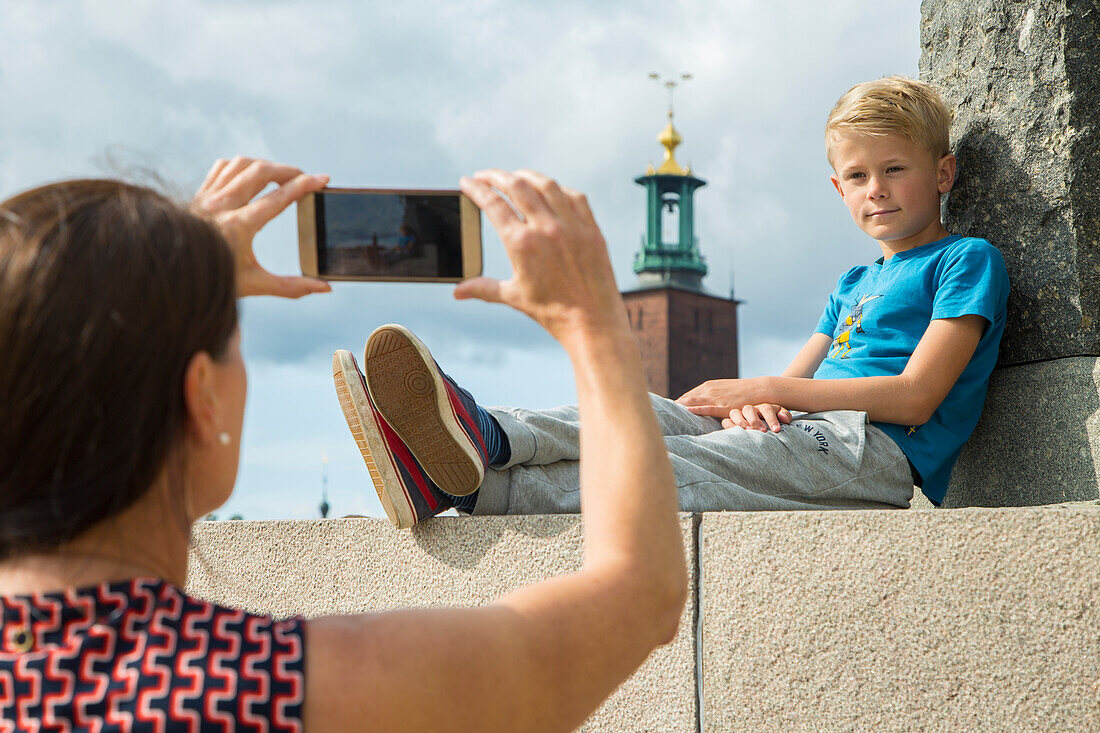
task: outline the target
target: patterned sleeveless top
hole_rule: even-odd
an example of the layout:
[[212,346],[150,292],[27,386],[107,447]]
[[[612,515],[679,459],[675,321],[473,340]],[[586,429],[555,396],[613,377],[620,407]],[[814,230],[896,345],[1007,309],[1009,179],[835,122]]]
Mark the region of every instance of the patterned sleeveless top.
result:
[[31,596],[1,596],[0,655],[0,732],[14,731],[198,731],[301,731],[304,690],[304,635],[306,622],[300,617],[279,621],[191,598],[176,586],[156,579],[141,578],[55,593],[38,593]]

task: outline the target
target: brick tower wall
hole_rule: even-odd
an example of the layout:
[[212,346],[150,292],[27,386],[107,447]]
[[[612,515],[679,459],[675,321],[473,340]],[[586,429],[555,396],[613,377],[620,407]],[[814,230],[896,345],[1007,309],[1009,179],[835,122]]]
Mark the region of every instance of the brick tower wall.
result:
[[667,396],[669,389],[669,357],[668,298],[666,289],[654,289],[624,293],[623,297],[631,327],[639,347],[649,390],[654,393]]
[[707,380],[719,378],[734,378],[738,377],[737,301],[678,290],[669,290],[669,397],[676,398]]
[[736,301],[669,288],[624,292],[623,297],[630,322],[640,349],[649,388],[654,393],[674,398],[709,379],[738,377]]

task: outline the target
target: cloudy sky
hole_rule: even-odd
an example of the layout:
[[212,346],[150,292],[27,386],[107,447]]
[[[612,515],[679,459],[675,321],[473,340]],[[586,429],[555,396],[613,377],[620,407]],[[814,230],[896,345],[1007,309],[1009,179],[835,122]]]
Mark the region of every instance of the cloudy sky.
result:
[[[807,0],[541,2],[498,0],[367,2],[316,0],[91,1],[3,0],[0,11],[0,198],[43,181],[80,175],[157,175],[182,194],[193,190],[214,158],[238,154],[271,158],[331,176],[334,186],[455,187],[458,177],[484,167],[533,167],[587,192],[610,247],[620,287],[632,286],[631,262],[644,227],[644,190],[632,181],[661,156],[655,137],[663,126],[668,96],[646,74],[691,72],[695,78],[676,92],[676,124],[685,139],[677,156],[709,184],[696,194],[696,231],[710,267],[707,288],[742,299],[740,345],[744,377],[780,371],[812,331],[825,298],[842,270],[878,257],[877,246],[854,227],[829,182],[821,135],[825,117],[836,98],[858,81],[896,73],[917,76],[920,13],[918,0],[811,2]],[[344,422],[331,385],[330,359],[336,347],[358,351],[374,326],[396,320],[421,335],[444,367],[484,403],[546,407],[575,399],[570,369],[562,351],[528,319],[499,306],[453,301],[446,285],[336,284],[332,294],[296,302],[252,298],[243,307],[243,333],[251,380],[241,468],[235,495],[218,514],[260,518],[316,517],[326,457],[332,514],[383,514]],[[257,240],[258,257],[271,269],[289,273],[298,268],[293,211],[273,223]],[[496,234],[486,230],[486,275],[506,278],[509,270]]]

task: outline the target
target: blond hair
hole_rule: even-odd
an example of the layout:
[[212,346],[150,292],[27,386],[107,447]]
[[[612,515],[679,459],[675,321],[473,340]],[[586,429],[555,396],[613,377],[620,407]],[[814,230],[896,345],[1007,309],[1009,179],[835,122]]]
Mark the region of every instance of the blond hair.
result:
[[847,91],[837,102],[829,115],[825,130],[826,150],[829,163],[833,166],[833,148],[839,137],[846,133],[880,136],[890,134],[897,135],[925,148],[937,159],[950,153],[950,127],[953,116],[935,89],[928,84],[901,76],[891,76],[858,84]]

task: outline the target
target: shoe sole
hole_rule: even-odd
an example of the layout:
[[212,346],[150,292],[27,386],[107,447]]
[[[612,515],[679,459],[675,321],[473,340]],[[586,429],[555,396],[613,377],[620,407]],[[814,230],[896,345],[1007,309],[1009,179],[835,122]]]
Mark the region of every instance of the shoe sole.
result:
[[390,426],[406,444],[431,480],[446,493],[456,496],[469,495],[478,489],[484,476],[481,457],[463,428],[451,402],[445,385],[427,348],[408,330],[398,325],[386,325],[375,330],[368,339],[364,353],[364,372],[371,398]]
[[[379,499],[390,521],[399,529],[411,528],[416,522],[416,513],[408,492],[395,467],[359,375],[359,371],[353,355],[344,349],[334,352],[332,365],[335,388],[344,417],[366,464]],[[382,460],[375,460],[375,456],[379,456]]]

